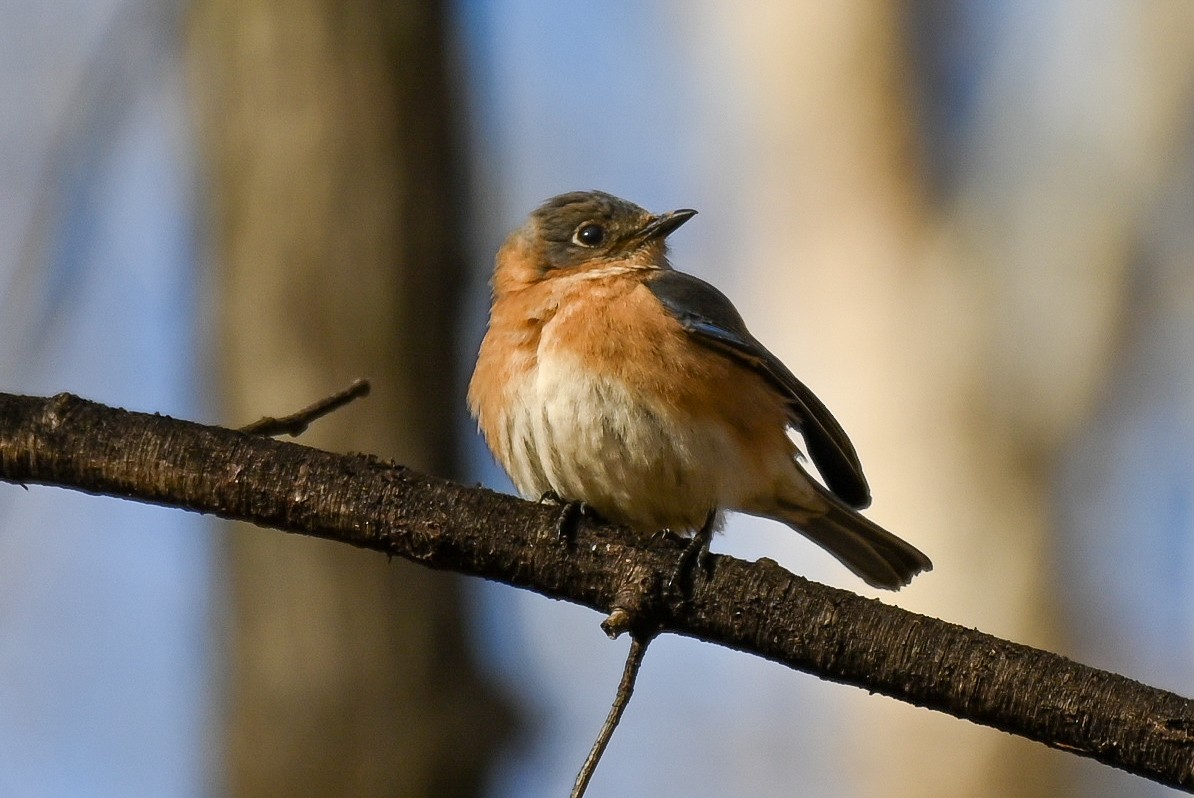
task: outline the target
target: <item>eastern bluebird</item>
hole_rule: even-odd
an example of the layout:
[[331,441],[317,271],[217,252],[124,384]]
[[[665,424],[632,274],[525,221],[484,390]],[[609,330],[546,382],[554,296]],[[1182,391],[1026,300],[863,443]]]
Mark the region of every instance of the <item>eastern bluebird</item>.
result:
[[[819,544],[871,586],[896,590],[933,566],[925,554],[856,512],[870,504],[870,491],[851,441],[823,403],[750,333],[728,298],[707,282],[671,268],[664,239],[697,212],[688,208],[657,215],[618,197],[596,191],[563,194],[547,201],[500,247],[493,276],[491,317],[469,388],[469,405],[488,444],[523,496],[534,498],[552,494],[567,502],[584,502],[604,517],[649,535],[663,530],[710,535],[726,509],[779,520]],[[799,431],[824,487],[801,468],[802,455],[786,430]]]

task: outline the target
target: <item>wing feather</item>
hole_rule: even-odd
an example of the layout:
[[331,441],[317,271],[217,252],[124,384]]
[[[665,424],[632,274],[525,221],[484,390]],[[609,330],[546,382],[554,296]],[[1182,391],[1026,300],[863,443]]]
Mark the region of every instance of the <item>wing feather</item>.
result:
[[728,298],[712,285],[696,277],[669,269],[657,271],[646,285],[670,314],[699,342],[727,356],[743,362],[773,384],[787,399],[790,409],[790,422],[803,436],[809,454],[830,490],[849,506],[860,509],[870,505],[870,491],[854,447],[843,429],[820,399],[781,362],[750,334],[741,317]]

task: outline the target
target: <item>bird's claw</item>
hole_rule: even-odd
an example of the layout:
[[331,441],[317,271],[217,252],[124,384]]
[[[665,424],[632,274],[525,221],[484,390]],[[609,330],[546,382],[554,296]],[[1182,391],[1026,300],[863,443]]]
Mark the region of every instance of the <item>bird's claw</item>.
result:
[[602,518],[592,506],[583,501],[563,501],[553,492],[549,492],[552,498],[548,500],[561,504],[561,510],[556,525],[557,538],[563,542],[570,543],[574,541],[581,518],[587,518],[592,521],[601,522]]
[[715,512],[710,512],[705,524],[687,542],[665,586],[667,594],[671,596],[678,596],[685,601],[689,599],[695,582],[695,575],[699,572],[709,576],[712,563],[710,548],[713,531]]

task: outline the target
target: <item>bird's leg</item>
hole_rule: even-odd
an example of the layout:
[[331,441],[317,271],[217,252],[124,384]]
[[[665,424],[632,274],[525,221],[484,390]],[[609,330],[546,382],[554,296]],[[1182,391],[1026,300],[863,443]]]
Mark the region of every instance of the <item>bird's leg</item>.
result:
[[716,508],[710,511],[704,524],[687,543],[667,584],[669,594],[678,588],[686,595],[692,583],[691,578],[694,567],[698,570],[707,571],[710,554],[709,550],[717,513]]
[[716,509],[710,510],[702,527],[696,532],[686,548],[684,556],[691,558],[693,565],[703,571],[707,571],[710,560],[710,547],[717,515]]
[[598,512],[584,501],[564,500],[553,490],[548,490],[539,498],[539,503],[549,503],[561,505],[561,511],[556,524],[557,539],[570,543],[574,540],[579,522],[582,517],[598,522],[604,521]]

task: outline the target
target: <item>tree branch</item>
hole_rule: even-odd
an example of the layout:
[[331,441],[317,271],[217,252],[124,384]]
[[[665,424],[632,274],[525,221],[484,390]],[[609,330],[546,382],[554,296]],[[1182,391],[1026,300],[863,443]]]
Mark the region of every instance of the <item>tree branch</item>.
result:
[[667,539],[646,543],[582,517],[566,542],[557,535],[558,509],[427,476],[367,455],[341,455],[230,430],[110,408],[65,394],[48,399],[0,394],[0,481],[55,485],[213,514],[291,532],[341,541],[442,569],[480,576],[608,612],[617,607],[661,629],[756,654],[832,681],[850,684],[1046,743],[1184,790],[1194,792],[1194,701],[1051,654],[805,580],[764,559],[752,564],[722,555],[711,555],[707,577],[697,580],[686,602],[660,588],[674,567],[683,545]]

